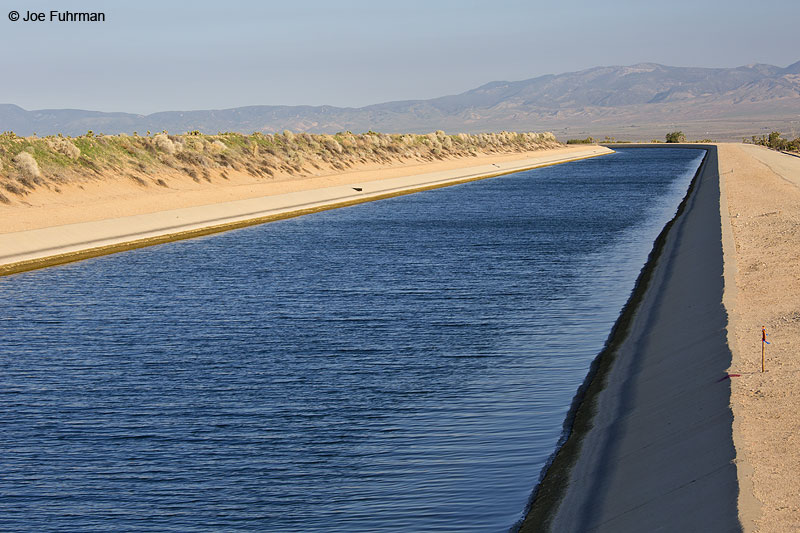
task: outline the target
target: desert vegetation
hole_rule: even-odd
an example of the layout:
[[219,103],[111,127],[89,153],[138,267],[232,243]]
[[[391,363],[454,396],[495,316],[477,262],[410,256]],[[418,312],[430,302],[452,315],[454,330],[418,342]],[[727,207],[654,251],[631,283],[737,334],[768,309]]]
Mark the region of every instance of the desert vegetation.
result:
[[665,137],[666,143],[682,143],[686,142],[686,137],[682,131],[677,131],[673,132],[667,133]]
[[783,138],[782,133],[774,131],[768,135],[752,136],[750,140],[744,138],[742,142],[765,146],[772,149],[783,151],[791,151],[800,152],[800,136],[792,140]]
[[447,135],[442,131],[425,134],[383,134],[370,131],[362,134],[343,132],[332,135],[285,132],[281,134],[254,133],[249,135],[231,132],[207,135],[194,131],[179,135],[171,135],[165,132],[143,135],[97,135],[90,131],[80,136],[20,137],[11,132],[0,133],[0,202],[9,203],[9,198],[22,197],[40,187],[60,192],[60,186],[92,180],[131,180],[141,186],[169,186],[161,176],[178,175],[200,182],[228,179],[229,172],[241,172],[258,179],[288,179],[343,171],[365,165],[417,161],[422,162],[487,154],[526,152],[561,146],[551,133],[519,133],[509,132]]

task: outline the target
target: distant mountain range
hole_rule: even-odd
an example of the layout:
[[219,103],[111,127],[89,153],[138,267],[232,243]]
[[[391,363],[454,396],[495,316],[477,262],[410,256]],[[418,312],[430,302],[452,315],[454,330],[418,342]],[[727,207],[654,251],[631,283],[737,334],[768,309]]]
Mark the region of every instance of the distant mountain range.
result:
[[421,133],[441,129],[453,133],[507,130],[528,131],[552,131],[561,137],[587,135],[639,139],[651,136],[662,138],[665,131],[682,128],[690,137],[739,138],[772,128],[791,134],[800,132],[800,61],[785,68],[762,64],[730,68],[687,68],[648,63],[625,66],[597,67],[577,72],[544,76],[516,82],[496,81],[460,94],[425,100],[394,101],[358,108],[344,108],[329,106],[251,106],[220,110],[162,112],[146,115],[65,109],[25,110],[13,104],[0,104],[0,131],[11,130],[20,135],[82,134],[89,130],[110,134],[168,130],[175,134],[197,129],[206,133],[229,131],[272,133],[285,130],[327,133],[349,130],[355,132],[368,131]]

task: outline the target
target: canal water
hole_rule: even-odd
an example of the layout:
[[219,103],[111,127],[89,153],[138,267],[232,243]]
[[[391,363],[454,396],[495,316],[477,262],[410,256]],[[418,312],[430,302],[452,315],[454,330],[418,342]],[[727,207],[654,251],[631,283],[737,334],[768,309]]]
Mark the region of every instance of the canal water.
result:
[[627,298],[657,234],[674,213],[704,154],[700,149],[619,149],[616,154],[291,219],[203,238],[137,250],[0,279],[0,531],[506,531],[520,518],[545,462],[554,449],[570,402]]

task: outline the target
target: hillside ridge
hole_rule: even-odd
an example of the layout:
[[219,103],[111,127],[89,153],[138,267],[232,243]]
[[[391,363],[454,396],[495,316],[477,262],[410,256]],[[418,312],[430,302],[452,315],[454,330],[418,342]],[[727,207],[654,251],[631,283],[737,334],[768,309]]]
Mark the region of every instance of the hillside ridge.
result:
[[785,131],[793,127],[786,116],[800,109],[800,65],[800,61],[783,68],[763,63],[731,68],[675,67],[647,62],[624,66],[603,66],[555,75],[550,74],[519,81],[493,81],[462,93],[425,100],[403,100],[368,105],[363,107],[256,105],[226,109],[165,111],[145,115],[129,113],[60,109],[26,110],[13,104],[0,104],[0,131],[13,131],[19,135],[79,135],[91,130],[108,134],[159,131],[181,133],[196,130],[208,134],[230,131],[245,133],[277,133],[287,129],[296,132],[323,133],[375,131],[421,133],[437,130],[472,133],[503,130],[589,133],[616,132],[622,126],[652,124],[652,135],[663,130],[662,124],[691,124],[698,121],[727,121],[732,123],[720,129],[727,134],[747,135],[759,132],[733,127],[734,122],[756,123],[760,120]]

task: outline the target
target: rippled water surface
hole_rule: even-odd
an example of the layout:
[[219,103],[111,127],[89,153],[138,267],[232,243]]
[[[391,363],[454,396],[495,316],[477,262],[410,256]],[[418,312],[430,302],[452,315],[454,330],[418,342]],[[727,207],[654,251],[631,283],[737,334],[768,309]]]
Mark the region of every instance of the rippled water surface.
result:
[[613,155],[321,213],[199,239],[134,251],[0,279],[0,530],[62,531],[504,531],[520,518],[543,465],[556,444],[571,398],[608,334],[661,227],[673,214],[703,154],[699,150],[627,149]]

